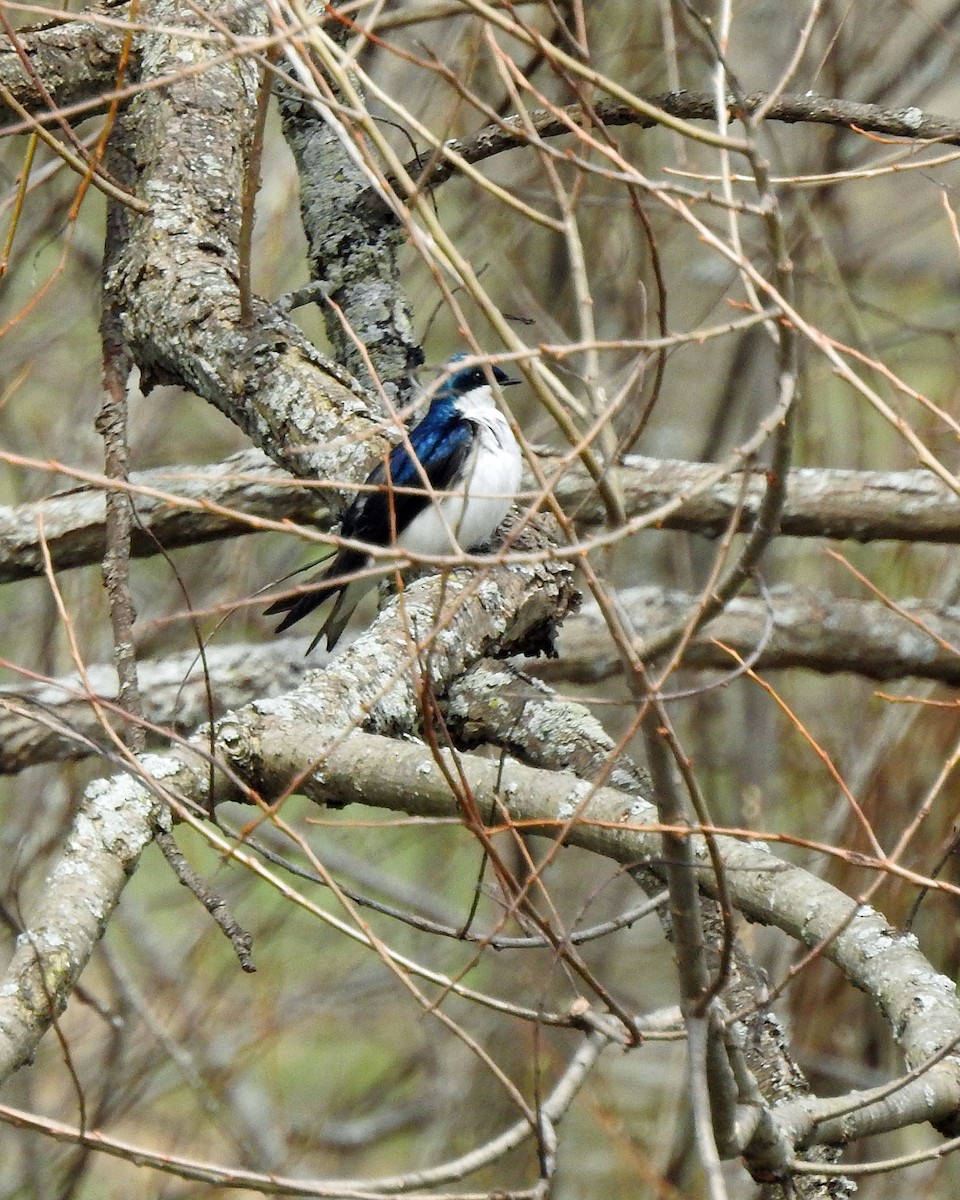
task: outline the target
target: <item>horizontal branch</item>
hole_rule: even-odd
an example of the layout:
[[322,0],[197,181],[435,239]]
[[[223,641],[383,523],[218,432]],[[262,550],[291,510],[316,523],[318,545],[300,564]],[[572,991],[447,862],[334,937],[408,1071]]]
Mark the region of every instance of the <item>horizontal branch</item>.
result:
[[[814,95],[782,95],[771,99],[768,93],[754,92],[737,101],[730,97],[727,106],[728,117],[735,121],[765,108],[765,120],[785,123],[829,125],[854,132],[953,145],[960,144],[960,121],[923,112],[915,106],[893,110],[876,105]],[[404,170],[424,188],[434,188],[460,173],[457,159],[474,164],[538,140],[575,134],[582,119],[582,106],[572,105],[554,110],[535,109],[521,116],[509,116],[466,137],[451,139],[443,144],[456,158],[434,157],[425,170],[420,159],[412,160]],[[716,99],[713,93],[679,90],[640,97],[647,104],[670,116],[686,120],[716,121]],[[659,123],[633,106],[613,100],[601,100],[592,109],[600,123],[612,126],[629,125],[650,130]],[[364,202],[373,209],[385,206],[382,197],[371,189]]]
[[[43,83],[58,105],[65,107],[86,100],[94,101],[113,86],[123,38],[121,23],[128,9],[127,0],[105,0],[100,9],[116,14],[110,23],[63,15],[21,33],[23,45]],[[728,98],[727,113],[733,121],[765,108],[765,120],[796,124],[818,124],[894,137],[960,145],[960,122],[926,112],[914,106],[892,109],[872,104],[810,94],[771,96],[764,92],[753,92],[738,99]],[[540,138],[570,133],[583,115],[579,105],[564,110],[570,119],[563,122],[553,111],[533,110],[522,118],[510,117],[469,137],[451,140],[446,144],[468,162],[476,162],[527,141],[531,130]],[[716,98],[712,92],[678,90],[642,96],[644,103],[683,120],[716,120]],[[26,108],[43,111],[42,100],[23,71],[13,46],[0,45],[0,80]],[[600,100],[593,110],[604,124],[654,128],[658,123],[635,108],[613,100]],[[431,186],[450,174],[450,164],[437,163],[422,182]],[[422,175],[416,161],[408,169],[413,177]]]
[[[376,732],[402,733],[417,728],[420,686],[410,667],[410,635],[425,641],[437,627],[436,604],[444,596],[444,611],[429,659],[434,686],[441,692],[491,649],[511,650],[569,605],[569,579],[565,567],[494,566],[475,589],[469,572],[419,581],[389,603],[372,628],[332,662],[285,696],[248,705],[220,721],[216,738],[224,770],[216,772],[212,797],[203,736],[190,748],[141,760],[141,780],[124,775],[89,787],[64,859],[59,861],[0,987],[0,1079],[27,1056],[54,1012],[61,1007],[156,820],[156,793],[204,807],[224,799],[278,796],[292,786],[320,803],[362,803],[419,815],[458,817],[460,803],[449,787],[450,765],[443,771],[423,745],[345,731],[362,723]],[[878,1004],[912,1068],[921,1065],[960,1035],[960,1008],[952,985],[926,962],[912,938],[899,936],[878,914],[803,870],[780,860],[761,846],[719,836],[730,894],[736,906],[754,920],[773,925],[824,954]],[[610,788],[593,790],[588,783],[566,775],[462,755],[459,763],[481,811],[496,811],[508,802],[511,819],[544,836],[556,838],[623,863],[663,867],[657,812],[645,799]],[[894,1102],[863,1109],[872,1130],[898,1127],[909,1121],[948,1119],[960,1103],[960,1079],[949,1057],[900,1088]],[[819,1112],[814,1102],[801,1113],[790,1110],[798,1140],[817,1140]],[[79,924],[71,880],[89,876],[102,881],[103,893],[86,896]],[[714,873],[701,837],[691,834],[700,885],[711,891]],[[87,841],[97,870],[85,871]],[[59,935],[55,945],[44,938],[43,930]]]
[[[780,524],[781,532],[792,536],[843,539],[865,542],[890,540],[960,543],[960,498],[929,472],[923,469],[882,472],[804,467],[791,470],[787,478],[787,494]],[[763,469],[745,469],[700,492],[704,481],[715,469],[712,464],[630,455],[625,460],[620,474],[627,516],[635,516],[697,491],[663,522],[663,526],[711,535],[723,534],[739,512],[739,531],[751,529],[767,487]],[[583,523],[600,524],[604,515],[596,496],[576,472],[569,471],[559,479],[554,491],[563,506]]]
[[[56,571],[100,563],[105,551],[105,492],[121,486],[130,489],[137,517],[132,530],[132,556],[149,557],[166,550],[254,532],[265,521],[294,521],[301,525],[328,528],[340,504],[341,492],[329,486],[309,486],[275,465],[262,452],[251,450],[238,453],[217,464],[163,468],[131,473],[128,486],[102,476],[102,484],[78,487],[32,503],[0,508],[0,584],[44,574],[40,527]],[[349,477],[354,458],[353,448],[346,449],[337,478]],[[37,468],[54,469],[51,464],[38,463]],[[339,461],[331,450],[331,466]]]
[[[913,677],[960,685],[960,612],[936,610],[913,599],[897,603],[904,616],[881,604],[783,585],[762,598],[738,597],[689,644],[683,659],[684,667],[726,671],[736,670],[736,654],[762,670],[797,668],[827,673],[846,671],[877,680]],[[326,659],[320,650],[306,657],[309,638],[278,638],[259,643],[207,647],[202,665],[196,650],[138,663],[144,718],[156,744],[172,736],[186,736],[204,722],[261,697],[266,698],[287,692]],[[0,689],[0,776],[43,762],[83,758],[113,748],[102,722],[118,730],[128,718],[117,707],[117,679],[114,667],[94,664],[86,668],[86,684],[77,675]],[[558,658],[538,660],[525,669],[540,679],[590,684],[620,672],[621,662],[595,604],[566,620],[557,637]],[[689,616],[698,606],[698,597],[655,587],[625,589],[617,598],[640,643]],[[534,738],[534,730],[524,729],[524,739]]]
[[[960,685],[960,609],[939,610],[917,599],[897,601],[897,611],[881,602],[841,597],[827,591],[782,584],[761,597],[737,597],[688,644],[681,663],[686,667],[731,671],[737,667],[737,655],[762,670],[801,668],[827,674],[846,671],[878,681],[913,677]],[[546,680],[592,683],[620,672],[623,663],[595,604],[563,627],[558,642],[559,659],[535,665],[534,673]],[[656,587],[637,587],[618,593],[618,604],[629,617],[639,648],[661,631],[689,619],[699,606],[699,597]]]
[[[206,647],[203,662],[196,650],[137,663],[143,722],[154,746],[167,745],[172,737],[186,737],[204,723],[259,698],[267,699],[291,690],[324,661],[322,651],[306,657],[310,638],[280,638],[262,643]],[[0,688],[0,775],[10,775],[42,762],[74,760],[116,750],[108,729],[122,734],[125,723],[133,719],[118,707],[118,673],[113,665],[94,664],[85,668],[85,680],[76,675],[42,682],[25,681],[18,686]]]
[[[158,552],[158,544],[169,550],[255,531],[260,521],[288,521],[327,530],[348,493],[328,483],[312,487],[293,478],[257,451],[245,451],[212,466],[162,468],[130,474],[130,483],[138,518],[133,534],[133,556],[146,558]],[[869,541],[882,540],[960,544],[960,498],[926,470],[883,472],[804,468],[789,473],[781,533],[796,536]],[[28,504],[0,508],[0,583],[42,575],[44,567],[38,531],[40,518],[55,570],[100,563],[105,549],[104,490],[119,486],[105,477],[96,486],[80,487]],[[749,529],[762,499],[764,484],[761,471],[739,472],[688,500],[658,526],[717,536],[740,511],[739,529]],[[631,455],[620,469],[627,518],[638,517],[698,488],[712,469],[706,464]],[[585,471],[570,467],[556,482],[555,495],[582,527],[601,526],[606,514]],[[345,442],[340,455],[335,447],[327,448],[327,481],[355,478],[356,447]],[[36,468],[54,469],[52,464],[36,463]],[[553,459],[543,458],[549,475]]]

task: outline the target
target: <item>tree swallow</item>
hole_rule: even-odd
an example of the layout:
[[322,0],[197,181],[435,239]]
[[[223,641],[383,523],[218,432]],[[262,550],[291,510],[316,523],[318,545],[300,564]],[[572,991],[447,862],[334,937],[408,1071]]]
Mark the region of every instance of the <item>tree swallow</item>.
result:
[[[392,451],[386,463],[381,462],[368,476],[365,489],[356,494],[342,519],[341,536],[376,546],[395,545],[413,554],[440,555],[468,551],[488,541],[508,511],[520,483],[522,464],[520,449],[508,423],[494,401],[488,377],[492,376],[501,387],[519,383],[498,367],[455,366],[467,356],[460,354],[451,359],[452,372],[436,391],[425,416]],[[334,648],[362,595],[376,582],[376,575],[350,578],[368,568],[374,556],[359,549],[341,548],[327,567],[309,580],[311,591],[278,601],[266,610],[266,615],[286,613],[275,632],[282,632],[330,598],[336,597],[335,604],[308,648],[308,654],[325,635],[328,649]]]

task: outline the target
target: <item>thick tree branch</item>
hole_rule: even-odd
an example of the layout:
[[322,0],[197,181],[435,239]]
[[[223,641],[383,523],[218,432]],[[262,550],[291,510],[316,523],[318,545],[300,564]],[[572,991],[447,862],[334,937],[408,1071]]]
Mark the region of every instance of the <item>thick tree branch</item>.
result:
[[[789,471],[785,504],[779,532],[793,536],[826,537],[864,542],[887,539],[952,543],[960,540],[960,498],[926,470],[874,472],[830,468],[799,468]],[[755,519],[765,488],[762,469],[734,473],[719,483],[703,488],[714,467],[710,464],[629,455],[624,461],[621,476],[626,512],[632,517],[683,500],[678,509],[665,515],[656,525],[715,535],[725,532],[739,512],[738,530],[748,530]],[[598,526],[604,517],[599,501],[574,471],[565,472],[553,490],[565,509],[581,523]]]
[[[256,63],[249,58],[219,60],[215,45],[205,39],[153,31],[140,36],[141,83],[162,79],[192,66],[205,69],[137,96],[122,115],[111,143],[111,167],[127,186],[151,205],[145,216],[114,205],[113,252],[105,266],[106,297],[121,317],[121,331],[140,370],[146,391],[159,382],[175,382],[190,388],[225,413],[261,448],[298,475],[330,475],[332,442],[338,465],[351,458],[353,476],[360,476],[370,462],[371,450],[360,439],[377,431],[345,375],[315,351],[292,323],[268,305],[254,301],[252,322],[244,324],[240,315],[238,248],[249,136],[256,107],[259,79]],[[171,0],[153,0],[144,14],[159,26],[211,32],[190,7]],[[263,7],[234,1],[218,9],[218,19],[231,25],[237,35],[261,34],[267,26]]]
[[[274,87],[286,138],[296,162],[300,182],[301,216],[308,243],[311,278],[323,293],[319,303],[335,358],[368,387],[380,383],[397,406],[410,400],[411,374],[425,359],[413,336],[411,305],[401,285],[398,255],[404,244],[404,233],[392,212],[373,212],[357,202],[370,184],[370,152],[360,131],[330,104],[339,97],[321,95],[306,47],[294,55],[292,46],[288,66],[292,78],[277,77]],[[370,376],[371,363],[377,380]]]
[[[784,585],[772,589],[763,597],[737,597],[689,642],[684,652],[682,666],[733,672],[737,667],[737,656],[764,670],[798,667],[823,673],[847,671],[872,679],[887,680],[909,676],[960,685],[960,610],[941,610],[920,600],[897,601],[899,613],[881,602],[840,597],[826,591]],[[535,666],[534,672],[542,679],[590,683],[621,672],[622,663],[599,611],[591,605],[575,620],[565,625],[558,642],[559,659]],[[697,596],[655,587],[637,587],[620,592],[618,600],[630,618],[640,647],[660,630],[686,618],[697,607]]]
[[[129,482],[137,520],[132,533],[132,557],[150,557],[158,553],[158,545],[171,549],[251,532],[270,522],[294,521],[305,526],[328,529],[346,491],[329,484],[309,486],[275,465],[262,453],[252,450],[239,452],[217,464],[192,467],[174,467],[131,473]],[[0,509],[0,583],[42,575],[44,568],[37,523],[42,513],[44,536],[56,571],[96,563],[102,556],[105,543],[105,493],[112,485],[105,477],[102,486],[79,487],[33,503]],[[347,481],[355,458],[355,448],[344,442],[342,457],[330,456],[338,465],[329,479]]]
[[[431,754],[421,746],[342,733],[354,722],[392,734],[417,727],[419,687],[409,673],[407,628],[422,637],[433,627],[439,582],[423,580],[390,604],[373,627],[333,664],[287,696],[246,707],[218,724],[218,743],[233,774],[269,798],[292,784],[319,802],[341,804],[355,801],[432,816],[457,814],[459,805]],[[776,925],[809,946],[817,946],[880,1005],[911,1066],[918,1066],[960,1035],[960,1012],[952,985],[931,970],[911,939],[898,937],[877,914],[759,847],[721,838],[731,891],[739,908],[753,919]],[[657,870],[662,855],[654,808],[640,798],[575,780],[518,766],[463,758],[466,777],[481,806],[508,799],[512,819],[550,838],[563,829],[565,840],[627,864],[648,861]],[[441,690],[491,646],[506,648],[564,608],[565,574],[517,566],[492,570],[477,592],[466,574],[448,580],[445,633],[433,643],[430,666],[434,686]],[[45,890],[44,923],[32,920],[6,980],[17,979],[19,991],[0,987],[0,1066],[5,1074],[28,1054],[54,1010],[60,1008],[103,925],[87,920],[74,936],[76,917],[57,886]],[[80,819],[98,825],[97,850],[111,865],[116,844],[123,847],[120,865],[109,873],[93,912],[108,914],[139,849],[146,844],[155,814],[150,788],[125,777],[90,788]],[[960,1102],[960,1084],[954,1060],[946,1059],[899,1090],[895,1103],[881,1100],[863,1108],[863,1123],[874,1130],[902,1123],[907,1109],[912,1119],[947,1120]],[[142,770],[167,792],[201,803],[239,796],[228,775],[217,773],[216,795],[209,798],[206,762],[185,752],[145,759]],[[118,822],[127,804],[138,817],[133,834],[100,836],[104,824],[90,813],[106,804]],[[68,955],[43,943],[40,933],[45,926],[62,933],[66,921],[78,944]],[[701,839],[694,837],[694,857],[702,887],[712,888],[712,869]],[[818,1140],[816,1105],[804,1109],[803,1138]],[[47,976],[39,983],[38,954]]]
[[[130,474],[139,524],[133,533],[132,556],[149,557],[157,552],[157,542],[169,549],[253,531],[263,522],[288,521],[325,530],[345,501],[356,466],[356,447],[345,441],[328,450],[326,483],[314,486],[297,481],[257,451],[244,451],[214,465],[164,468]],[[790,471],[780,533],[796,536],[869,541],[889,539],[960,544],[960,498],[926,470],[881,472],[805,468]],[[0,508],[0,583],[42,575],[43,563],[37,532],[38,515],[43,513],[45,536],[56,570],[98,563],[104,551],[104,490],[112,485],[105,478],[101,486],[77,488],[30,504]],[[707,464],[629,456],[619,473],[628,519],[654,512],[699,488],[712,468]],[[745,488],[741,472],[693,497],[655,524],[657,528],[680,529],[712,536],[727,528],[732,516],[741,510],[740,528],[749,529],[764,491],[760,472],[751,472]],[[584,470],[572,467],[560,477],[554,492],[584,530],[603,524],[605,512]]]
[[[121,24],[128,6],[127,0],[108,0],[92,9],[91,17],[98,12],[111,13],[116,23],[108,24],[65,14],[17,33],[22,47],[56,104],[61,108],[82,103],[104,107],[101,97],[114,86],[124,35]],[[15,46],[3,40],[0,44],[0,81],[18,103],[42,116],[44,106],[33,81],[25,70]]]
[[[906,617],[883,605],[785,586],[772,590],[767,598],[739,597],[687,646],[683,666],[731,672],[738,668],[733,652],[762,671],[796,667],[826,673],[845,671],[881,680],[913,676],[958,686],[960,673],[960,615],[909,600],[898,603]],[[283,638],[256,644],[207,647],[206,657],[216,711],[207,711],[207,690],[196,651],[140,663],[144,712],[154,744],[190,733],[204,721],[256,699],[286,693],[324,660],[318,654],[305,658],[309,638]],[[111,667],[87,666],[85,675],[96,696],[91,698],[78,676],[0,689],[0,774],[12,774],[42,762],[81,758],[110,749],[93,698],[114,714],[118,729],[128,719],[117,706],[117,675]],[[564,623],[558,637],[559,658],[535,662],[526,669],[540,679],[591,684],[620,672],[621,662],[595,605]],[[693,610],[697,597],[648,586],[624,591],[620,600],[641,640]],[[512,754],[551,766],[542,756],[559,744],[565,745],[562,712],[556,726],[544,720],[547,710],[541,701],[536,721],[525,718],[525,705],[520,703],[512,740],[503,732]],[[490,730],[475,728],[475,718],[464,710],[457,728],[462,745],[486,741]],[[602,757],[581,763],[574,757],[564,765],[591,779],[602,767]],[[513,696],[504,694],[499,673],[492,685],[501,719],[509,712]]]
[[[960,1045],[960,1006],[953,983],[933,969],[918,951],[914,938],[899,934],[876,912],[798,867],[783,862],[761,846],[719,836],[730,890],[738,909],[754,921],[774,925],[806,945],[817,948],[878,1005],[910,1068],[921,1067],[945,1048]],[[460,755],[465,777],[482,810],[496,802],[529,832],[554,837],[624,863],[648,862],[661,874],[662,854],[656,811],[648,802],[605,787],[594,791],[587,783],[511,763],[504,765]],[[320,803],[343,804],[357,797],[374,806],[432,817],[456,815],[457,807],[444,774],[424,747],[357,734],[329,751],[318,774],[304,781],[303,792]],[[960,1062],[949,1055],[875,1105],[846,1096],[846,1140],[851,1140],[858,1125],[872,1133],[919,1121],[945,1122],[954,1118],[960,1105]],[[833,1127],[826,1136],[817,1127],[816,1100],[803,1103],[803,1142],[832,1142],[838,1131]],[[692,834],[699,881],[708,892],[714,888],[712,866],[703,838]],[[799,1110],[791,1108],[791,1120],[799,1121]],[[823,1115],[837,1108],[828,1100]]]
[[[126,774],[89,786],[66,850],[53,871],[0,985],[0,1082],[27,1059],[54,1016],[62,1010],[155,826],[159,796],[178,806],[205,808],[226,799],[250,799],[250,791],[275,800],[323,761],[329,745],[355,726],[393,735],[414,732],[421,722],[419,671],[426,670],[438,691],[487,653],[536,652],[549,642],[553,628],[576,598],[568,565],[556,563],[545,566],[493,566],[480,579],[468,570],[418,581],[389,603],[372,627],[323,672],[312,672],[300,687],[274,700],[260,700],[222,719],[215,729],[221,771],[209,772],[209,736],[202,731],[191,743],[165,756],[147,756],[131,766],[138,778]],[[548,535],[528,525],[517,541],[526,548],[546,544]],[[413,650],[415,641],[430,649]]]
[[[556,696],[549,688],[515,673],[501,663],[481,663],[456,681],[448,693],[446,708],[448,727],[464,745],[491,744],[504,749],[526,764],[559,772],[570,772],[595,785],[604,783],[649,802],[653,786],[648,774],[617,750],[615,742],[586,708]],[[727,965],[722,997],[729,1020],[727,1039],[731,1053],[742,1055],[754,1082],[743,1098],[749,1102],[734,1109],[739,1118],[733,1142],[746,1150],[747,1164],[759,1179],[779,1171],[794,1149],[772,1116],[771,1106],[790,1100],[804,1102],[809,1096],[808,1084],[791,1056],[784,1028],[769,1009],[764,976],[735,937]],[[713,973],[722,970],[722,952],[729,935],[719,904],[701,893],[698,904],[704,926],[707,958]],[[631,874],[649,895],[658,893],[662,878],[646,865],[632,867]],[[806,1161],[837,1162],[835,1148],[816,1146],[804,1151]],[[797,1195],[811,1200],[823,1194],[816,1180],[798,1181]],[[677,936],[670,919],[660,908],[667,937]]]

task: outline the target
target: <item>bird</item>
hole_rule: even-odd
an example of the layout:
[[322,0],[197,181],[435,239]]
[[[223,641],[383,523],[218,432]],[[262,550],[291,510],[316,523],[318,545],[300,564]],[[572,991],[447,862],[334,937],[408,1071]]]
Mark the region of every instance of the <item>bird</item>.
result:
[[[396,546],[415,555],[441,555],[471,550],[489,541],[509,509],[521,482],[522,459],[519,444],[493,397],[490,376],[502,387],[519,384],[498,366],[470,365],[466,355],[456,354],[446,366],[446,377],[435,392],[425,415],[366,479],[365,487],[354,496],[341,522],[341,537],[376,547]],[[324,637],[329,651],[334,648],[360,599],[377,581],[375,573],[354,577],[368,568],[374,555],[360,549],[342,547],[324,569],[308,579],[309,590],[280,600],[265,610],[265,615],[285,614],[274,632],[280,634],[329,599],[336,601],[307,650],[308,655]]]

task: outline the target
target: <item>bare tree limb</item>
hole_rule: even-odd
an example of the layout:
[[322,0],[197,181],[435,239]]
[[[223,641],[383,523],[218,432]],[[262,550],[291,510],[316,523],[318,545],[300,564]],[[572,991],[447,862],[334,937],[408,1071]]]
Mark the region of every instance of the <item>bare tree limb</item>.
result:
[[[843,1097],[847,1139],[902,1126],[904,1106],[910,1107],[915,1121],[950,1122],[960,1107],[960,1063],[951,1050],[960,1044],[960,1005],[952,982],[935,970],[920,954],[915,939],[898,933],[874,910],[761,847],[721,836],[717,839],[723,853],[730,889],[739,910],[752,920],[775,925],[808,946],[816,947],[878,1005],[910,1068],[922,1068],[946,1048],[950,1053],[873,1105],[869,1095]],[[482,806],[497,798],[507,803],[512,820],[548,838],[562,833],[565,841],[628,864],[644,860],[662,872],[662,852],[656,810],[649,803],[613,790],[510,763],[505,766],[461,755],[468,783]],[[423,747],[356,734],[329,752],[319,773],[304,781],[303,792],[319,802],[341,804],[361,795],[372,806],[431,816],[451,815],[457,810],[446,777]],[[825,1101],[821,1111],[814,1100],[803,1103],[802,1142],[836,1141],[836,1129],[820,1130],[814,1110],[826,1116],[837,1108],[836,1101]],[[702,838],[693,833],[694,854],[701,886],[711,892],[714,872]]]
[[[19,31],[20,40],[34,67],[58,106],[89,104],[98,108],[106,107],[102,95],[114,86],[124,35],[122,23],[128,5],[127,0],[109,0],[93,8],[91,14],[113,12],[115,23],[104,23],[70,14],[62,14],[29,29]],[[20,104],[42,114],[43,103],[29,75],[25,72],[15,47],[5,41],[0,43],[0,81]]]
[[[297,779],[323,762],[330,743],[358,725],[389,734],[411,733],[420,723],[419,655],[412,649],[411,637],[430,645],[429,672],[439,690],[488,652],[540,651],[575,597],[568,565],[558,563],[548,566],[493,566],[480,581],[468,571],[416,582],[388,605],[375,623],[324,672],[313,672],[302,686],[278,699],[258,701],[221,719],[215,730],[221,769],[209,772],[209,736],[201,731],[192,743],[166,756],[151,755],[129,765],[138,778],[125,774],[92,784],[86,791],[74,831],[0,983],[0,1081],[26,1060],[55,1015],[62,1010],[162,812],[159,796],[182,812],[184,805],[205,808],[226,799],[251,799],[246,787],[272,799],[297,786]],[[546,544],[547,535],[528,526],[520,536],[520,545]]]
[[[359,438],[376,432],[346,375],[317,352],[294,325],[269,305],[254,301],[252,322],[244,325],[240,313],[238,249],[249,137],[257,102],[259,74],[253,59],[223,60],[205,37],[177,37],[167,31],[141,34],[141,83],[164,78],[189,66],[204,66],[203,71],[138,95],[123,113],[111,144],[113,167],[130,189],[149,201],[150,212],[142,216],[115,205],[115,234],[104,272],[106,297],[121,316],[121,331],[141,373],[145,390],[162,381],[183,384],[224,412],[260,447],[296,474],[322,477],[330,473],[329,445],[339,446],[338,462],[353,458],[353,475],[360,476],[372,454]],[[217,13],[238,35],[264,32],[267,19],[261,7],[234,0]],[[173,0],[155,0],[148,15],[162,30],[184,20],[187,31],[210,32],[204,20]]]
[[[129,480],[137,521],[132,531],[132,557],[149,557],[158,554],[158,544],[169,550],[263,529],[263,522],[294,521],[304,526],[328,528],[345,492],[329,484],[309,486],[275,465],[260,451],[241,451],[218,464],[132,472]],[[56,570],[93,564],[102,556],[105,543],[105,492],[113,485],[104,477],[102,485],[81,487],[30,504],[0,509],[0,583],[38,576],[44,571],[36,524],[42,512],[45,538]],[[344,442],[342,457],[331,478],[346,481],[355,458],[354,448]],[[89,478],[89,472],[78,472],[78,477]]]
[[[687,667],[733,672],[737,667],[731,651],[763,670],[798,668],[826,673],[847,671],[874,679],[924,678],[957,686],[960,682],[960,613],[937,610],[915,599],[897,602],[905,617],[879,602],[863,601],[787,586],[771,589],[766,598],[738,597],[689,644],[682,662]],[[254,700],[287,692],[325,660],[321,654],[306,658],[308,638],[284,638],[263,643],[208,647],[206,653],[216,711],[208,712],[206,691],[195,651],[139,663],[146,720],[154,745],[174,734],[184,737],[205,721]],[[85,757],[107,748],[101,723],[79,676],[0,688],[0,774],[14,774],[36,763]],[[622,665],[596,607],[590,606],[564,623],[558,638],[558,658],[537,661],[526,669],[539,679],[590,684],[619,673]],[[643,639],[691,610],[697,597],[652,587],[628,589],[621,599],[639,637]],[[544,703],[535,722],[517,715],[510,751],[535,763],[564,736],[562,728],[544,724]],[[115,669],[91,664],[85,672],[97,699],[114,709],[118,727],[128,718],[117,706],[117,682]],[[486,732],[465,709],[457,726],[460,742],[470,746],[486,740]],[[502,717],[511,702],[499,672],[490,682]],[[567,762],[587,779],[595,776],[603,761]]]
[[[619,751],[614,741],[586,708],[556,696],[548,689],[498,663],[482,662],[455,682],[448,693],[446,708],[448,725],[459,741],[469,746],[488,743],[501,747],[526,764],[558,772],[571,772],[593,785],[608,783],[647,802],[654,788],[650,776]],[[741,1081],[744,1102],[733,1109],[737,1129],[727,1139],[729,1146],[744,1147],[748,1166],[758,1179],[780,1172],[792,1153],[793,1143],[786,1137],[772,1114],[772,1106],[789,1100],[806,1101],[810,1088],[790,1053],[784,1029],[770,1009],[763,972],[753,962],[738,937],[733,939],[722,994],[728,1016],[727,1043],[732,1062],[741,1057],[753,1082]],[[720,972],[722,952],[729,936],[719,905],[701,892],[699,900],[707,956],[713,971]],[[657,892],[663,873],[644,865],[631,867],[631,874],[648,895]],[[835,1163],[839,1155],[833,1147],[814,1146],[803,1151],[804,1160]],[[805,1179],[796,1183],[798,1196],[812,1199],[823,1194],[818,1182]],[[675,937],[671,920],[662,914],[666,936]]]
[[[208,712],[206,686],[196,650],[139,663],[143,710],[152,744],[168,743],[170,736],[186,737],[204,723],[261,696],[265,699],[294,689],[323,659],[305,657],[309,638],[271,640],[260,645],[209,646],[205,652],[216,711]],[[0,691],[0,774],[10,774],[41,762],[81,758],[111,748],[84,684],[78,675],[42,683],[26,683]],[[92,665],[85,668],[86,679],[101,703],[101,711],[112,711],[118,729],[130,718],[118,708],[118,682],[115,667]]]
[[[321,73],[313,65],[306,43],[288,47],[290,78],[277,76],[274,86],[286,138],[296,162],[301,185],[301,217],[309,248],[311,278],[322,292],[320,307],[335,356],[355,377],[371,389],[378,381],[397,406],[411,399],[411,374],[424,360],[423,351],[413,338],[411,305],[401,284],[398,256],[405,242],[404,231],[392,212],[374,211],[357,202],[370,185],[372,156],[361,131],[337,108],[338,95],[322,96],[320,88]],[[346,27],[334,24],[334,35],[344,36]]]
[[[770,102],[769,94],[755,91],[741,99],[728,98],[728,114],[731,120],[741,119],[764,107],[766,120],[797,124],[823,124],[853,131],[953,145],[960,144],[960,121],[929,114],[916,107],[894,110],[874,105],[814,95],[784,95]],[[569,135],[582,115],[579,104],[553,111],[533,110],[522,117],[506,117],[467,137],[448,140],[444,147],[469,163],[476,163],[536,141]],[[645,96],[644,102],[670,116],[688,120],[716,121],[716,101],[713,93],[682,90]],[[633,125],[648,129],[657,127],[657,120],[639,113],[635,107],[609,98],[594,105],[597,121],[610,126]],[[420,178],[423,186],[433,189],[458,173],[457,163],[441,155],[424,169],[416,159],[406,167],[409,173]],[[372,209],[383,208],[383,200],[375,191],[369,191],[364,202]]]
[[[312,528],[328,529],[351,489],[357,449],[347,440],[327,451],[325,481],[312,484],[292,477],[257,451],[243,451],[214,465],[162,468],[129,475],[138,521],[132,536],[132,556],[145,558],[157,553],[157,542],[169,550],[262,529],[265,522],[289,521]],[[793,536],[870,541],[892,539],[911,542],[960,543],[960,498],[926,470],[882,472],[805,468],[790,471],[780,532]],[[45,535],[56,570],[98,563],[104,548],[104,491],[115,485],[105,478],[96,486],[81,487],[29,504],[0,508],[0,583],[42,575],[43,565],[37,534],[38,514],[43,513]],[[699,488],[712,469],[706,464],[629,456],[620,470],[627,518],[634,518],[661,508]],[[760,472],[751,472],[745,487],[741,472],[689,499],[655,525],[659,528],[680,529],[712,536],[727,528],[731,518],[741,508],[740,528],[749,529],[762,495]],[[604,510],[585,471],[571,467],[558,481],[555,494],[584,530],[603,524]],[[71,472],[66,465],[36,463],[36,467]],[[89,472],[77,472],[77,478],[90,479]]]
[[[938,609],[921,600],[897,600],[898,612],[879,601],[845,598],[826,591],[783,585],[771,589],[762,597],[737,597],[693,639],[684,651],[683,666],[733,672],[739,657],[764,670],[798,667],[823,673],[847,671],[882,681],[911,676],[960,685],[960,611]],[[542,679],[589,683],[620,673],[621,663],[598,609],[590,605],[560,633],[558,660],[535,665],[534,673]],[[698,597],[654,587],[639,587],[625,590],[620,597],[641,645],[661,628],[672,625],[694,609]]]

